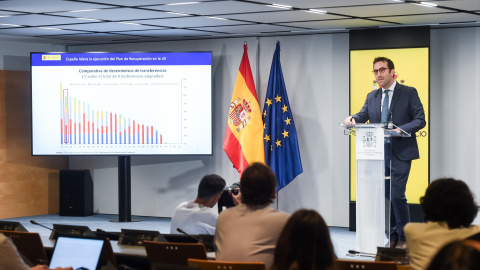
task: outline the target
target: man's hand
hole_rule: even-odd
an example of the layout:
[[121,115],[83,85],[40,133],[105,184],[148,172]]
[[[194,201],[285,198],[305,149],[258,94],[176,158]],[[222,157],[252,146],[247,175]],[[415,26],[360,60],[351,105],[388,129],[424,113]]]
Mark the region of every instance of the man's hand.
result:
[[351,127],[355,126],[356,123],[354,118],[352,116],[348,116],[344,121],[344,126],[347,127]]
[[236,206],[241,204],[241,194],[240,189],[236,189],[238,190],[238,194],[236,195],[233,194],[231,190],[229,190],[229,193],[232,197],[234,205]]

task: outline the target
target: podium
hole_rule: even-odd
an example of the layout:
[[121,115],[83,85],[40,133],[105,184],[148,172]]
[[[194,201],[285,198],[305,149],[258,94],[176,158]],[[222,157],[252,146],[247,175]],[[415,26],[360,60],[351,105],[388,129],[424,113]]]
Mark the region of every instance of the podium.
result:
[[390,226],[390,181],[385,175],[385,144],[392,143],[392,137],[410,137],[410,134],[400,129],[401,133],[395,131],[398,127],[390,122],[385,124],[356,124],[354,127],[345,129],[347,135],[354,134],[356,146],[356,250],[368,253],[376,253],[378,246],[384,247],[389,246]]

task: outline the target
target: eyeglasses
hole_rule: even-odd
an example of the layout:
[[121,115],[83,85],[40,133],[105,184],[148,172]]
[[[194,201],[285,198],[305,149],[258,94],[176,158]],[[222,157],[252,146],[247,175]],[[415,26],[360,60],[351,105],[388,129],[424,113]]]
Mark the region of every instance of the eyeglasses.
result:
[[386,70],[390,68],[386,68],[382,67],[382,68],[377,69],[379,70],[375,69],[371,72],[375,75],[379,74],[383,74],[385,71]]

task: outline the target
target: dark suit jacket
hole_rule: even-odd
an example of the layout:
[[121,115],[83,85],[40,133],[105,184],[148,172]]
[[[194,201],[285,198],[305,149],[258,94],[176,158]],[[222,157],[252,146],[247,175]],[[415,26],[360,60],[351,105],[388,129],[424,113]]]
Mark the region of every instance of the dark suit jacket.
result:
[[[424,110],[416,89],[408,86],[402,85],[397,82],[394,90],[392,99],[389,110],[389,118],[403,130],[413,135],[409,138],[403,137],[392,137],[392,154],[396,155],[401,160],[411,160],[420,158],[415,133],[421,129],[426,125]],[[370,92],[367,96],[365,103],[359,113],[352,116],[357,123],[364,123],[368,121],[371,123],[381,123],[381,109],[382,89]]]

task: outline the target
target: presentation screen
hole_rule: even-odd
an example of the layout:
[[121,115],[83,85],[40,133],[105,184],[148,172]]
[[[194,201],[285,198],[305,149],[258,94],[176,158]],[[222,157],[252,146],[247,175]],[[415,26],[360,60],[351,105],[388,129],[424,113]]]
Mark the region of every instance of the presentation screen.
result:
[[32,135],[32,155],[212,155],[212,52],[151,52],[105,53],[31,53]]

